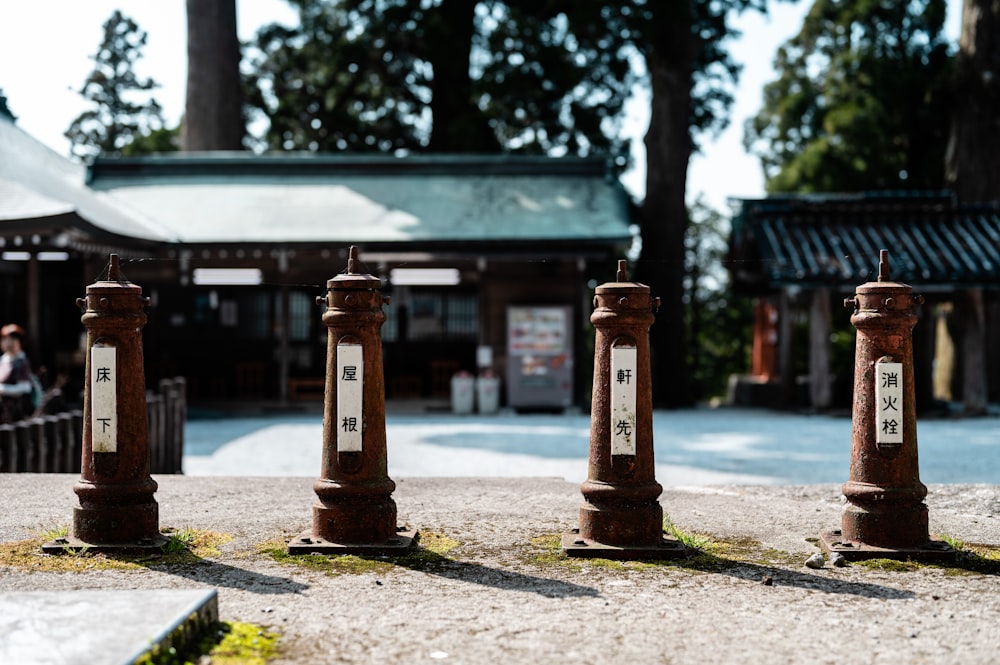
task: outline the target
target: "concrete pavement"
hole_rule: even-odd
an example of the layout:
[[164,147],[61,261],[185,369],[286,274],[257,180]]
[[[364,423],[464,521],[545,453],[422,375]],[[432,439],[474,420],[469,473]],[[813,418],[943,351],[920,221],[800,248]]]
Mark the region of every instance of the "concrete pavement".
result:
[[[148,565],[134,570],[78,569],[71,572],[45,571],[0,557],[0,594],[94,590],[218,590],[220,618],[261,624],[281,634],[279,664],[451,662],[694,663],[994,663],[1000,646],[997,565],[980,560],[954,568],[922,567],[902,570],[864,567],[806,569],[802,562],[818,549],[810,539],[839,524],[839,484],[758,486],[734,485],[668,487],[660,500],[673,523],[686,532],[704,535],[705,557],[660,565],[614,564],[563,559],[553,547],[559,533],[578,525],[579,485],[553,478],[395,478],[400,523],[416,527],[431,541],[452,544],[442,555],[395,563],[376,560],[349,570],[329,563],[305,566],[276,560],[268,551],[308,528],[313,497],[311,477],[158,477],[161,526],[219,532],[232,538],[215,553],[184,565]],[[74,476],[14,474],[0,478],[0,540],[3,548],[71,520]],[[931,485],[929,499],[932,532],[974,543],[1000,544],[1000,488],[996,485]]]

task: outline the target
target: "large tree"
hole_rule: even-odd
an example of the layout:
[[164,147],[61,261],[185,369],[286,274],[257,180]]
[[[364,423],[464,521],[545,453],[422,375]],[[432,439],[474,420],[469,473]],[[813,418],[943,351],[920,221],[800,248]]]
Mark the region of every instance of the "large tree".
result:
[[943,184],[943,159],[947,136],[951,60],[943,29],[947,0],[866,0],[862,2],[815,0],[799,33],[779,49],[774,65],[780,77],[765,87],[763,109],[747,124],[745,143],[761,157],[769,192],[818,192],[884,189],[940,189]]
[[697,0],[693,2],[649,2],[635,0],[619,3],[602,3],[601,21],[595,23],[613,43],[622,43],[643,59],[651,97],[650,122],[644,141],[646,150],[646,192],[640,211],[642,250],[637,275],[660,295],[663,305],[661,319],[651,330],[654,400],[659,406],[684,406],[695,399],[688,376],[690,367],[686,361],[687,337],[685,325],[685,238],[688,227],[688,213],[685,202],[688,163],[700,137],[722,129],[728,121],[727,113],[732,101],[731,90],[740,70],[725,48],[733,32],[729,22],[734,14],[749,10],[766,11],[766,0]]
[[7,99],[3,92],[0,88],[0,115],[4,116],[12,121],[16,120],[16,118],[9,108],[7,103]]
[[565,152],[581,154],[618,145],[618,137],[604,123],[612,123],[627,96],[628,65],[623,54],[584,42],[569,32],[563,7],[572,13],[597,3],[583,2],[570,5],[552,0],[531,3],[520,0],[443,0],[433,3],[415,3],[404,0],[292,0],[299,10],[300,23],[295,29],[273,24],[259,31],[251,62],[250,106],[269,119],[266,146],[277,149],[466,152]]
[[182,148],[186,151],[242,150],[245,132],[242,91],[239,67],[241,56],[237,33],[236,0],[186,0],[188,65],[184,121],[182,129]]
[[685,233],[688,223],[685,196],[687,167],[699,133],[721,128],[726,123],[732,83],[739,71],[724,49],[732,14],[749,9],[764,10],[766,0],[696,0],[689,2],[578,0],[441,0],[418,3],[402,0],[290,0],[300,9],[300,27],[269,26],[258,35],[250,102],[271,121],[264,143],[276,149],[351,150],[519,151],[559,155],[621,150],[620,121],[624,102],[636,81],[649,86],[652,101],[651,120],[645,139],[647,186],[640,214],[644,246],[637,274],[663,298],[665,317],[653,329],[654,397],[660,405],[683,405],[693,401],[687,382],[684,318]]
[[[956,96],[946,163],[947,182],[963,202],[970,203],[1000,200],[1000,3],[996,0],[964,0],[962,28],[957,59]],[[959,346],[961,359],[962,397],[965,412],[972,414],[985,413],[988,395],[986,352],[986,326],[987,311],[981,289],[971,289],[962,293],[956,304],[954,316],[961,339]]]
[[77,157],[91,159],[97,156],[118,156],[133,141],[163,127],[162,109],[150,93],[158,85],[150,78],[141,78],[134,71],[135,64],[141,57],[147,38],[146,32],[140,29],[137,23],[116,10],[103,26],[103,39],[93,59],[96,65],[79,92],[92,106],[75,118],[65,134],[72,144],[71,151]]

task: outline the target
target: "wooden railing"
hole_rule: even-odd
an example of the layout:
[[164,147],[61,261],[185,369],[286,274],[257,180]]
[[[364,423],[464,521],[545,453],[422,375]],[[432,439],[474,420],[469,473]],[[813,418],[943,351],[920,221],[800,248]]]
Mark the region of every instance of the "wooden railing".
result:
[[[67,473],[79,473],[81,469],[83,413],[80,409],[23,420],[12,424],[0,425],[0,472]],[[158,392],[147,391],[146,398],[150,456],[150,474],[182,474],[182,465],[186,411],[186,386],[184,377],[160,380]]]

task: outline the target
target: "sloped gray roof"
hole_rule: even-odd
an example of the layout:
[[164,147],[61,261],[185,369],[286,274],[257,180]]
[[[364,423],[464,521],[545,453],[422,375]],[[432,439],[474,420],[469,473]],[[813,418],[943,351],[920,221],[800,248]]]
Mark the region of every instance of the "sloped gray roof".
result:
[[624,193],[616,179],[607,177],[604,159],[561,159],[496,156],[418,156],[414,157],[301,155],[259,156],[246,154],[216,153],[127,159],[98,159],[90,169],[90,186],[169,228],[185,243],[278,242],[339,242],[390,243],[411,241],[506,242],[560,241],[609,244],[627,243],[630,239]]
[[731,265],[737,286],[814,285],[838,285],[849,287],[866,280],[874,280],[880,249],[890,250],[893,278],[926,289],[973,284],[994,290],[1000,286],[1000,203],[963,205],[951,195],[933,192],[878,193],[795,196],[778,195],[759,200],[742,200],[740,213],[734,218],[731,240]]
[[18,232],[48,225],[56,221],[62,224],[71,224],[98,236],[157,242],[171,240],[171,234],[134,211],[129,211],[105,194],[90,190],[85,183],[86,167],[57,154],[17,127],[6,117],[0,116],[0,231],[16,228]]

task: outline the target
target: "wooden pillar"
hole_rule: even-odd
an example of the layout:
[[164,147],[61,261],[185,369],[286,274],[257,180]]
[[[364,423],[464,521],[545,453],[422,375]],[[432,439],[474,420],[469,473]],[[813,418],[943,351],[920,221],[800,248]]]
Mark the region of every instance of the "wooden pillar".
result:
[[[37,363],[41,357],[41,349],[40,284],[39,264],[37,253],[33,252],[27,264],[27,322],[26,320],[29,353],[35,353],[35,362]],[[32,369],[37,370],[37,366]]]
[[985,413],[987,401],[986,350],[985,327],[985,311],[982,290],[977,288],[964,291],[958,302],[957,311],[961,317],[963,326],[962,345],[962,365],[963,371],[962,392],[963,410],[966,415],[979,415]]
[[810,306],[809,329],[810,346],[809,351],[810,395],[812,407],[819,410],[827,409],[831,402],[830,343],[831,321],[830,294],[828,288],[818,288],[813,292]]
[[783,289],[780,294],[778,320],[778,370],[780,374],[781,395],[779,404],[784,407],[790,407],[795,405],[797,401],[796,396],[795,375],[792,357],[792,334],[793,328],[791,298],[787,290]]
[[761,297],[756,300],[755,307],[755,318],[752,345],[751,376],[766,382],[777,376],[777,363],[776,346],[778,335],[776,327],[778,319],[778,310],[765,298]]

